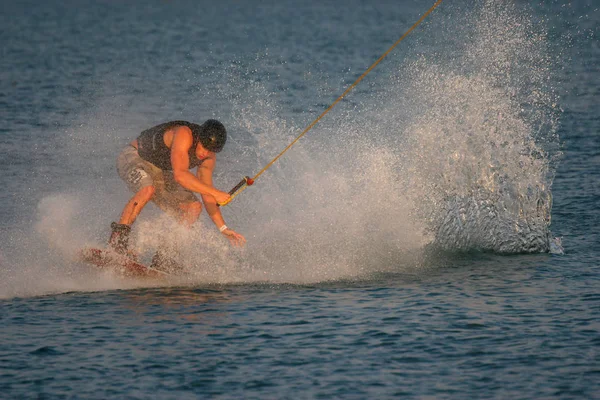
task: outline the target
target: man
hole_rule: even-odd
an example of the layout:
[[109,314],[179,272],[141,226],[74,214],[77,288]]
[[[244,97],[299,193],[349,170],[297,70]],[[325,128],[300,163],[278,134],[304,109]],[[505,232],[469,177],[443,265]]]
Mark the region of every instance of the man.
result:
[[[216,162],[216,153],[220,152],[225,144],[227,136],[225,128],[219,121],[210,119],[200,125],[184,121],[172,121],[158,125],[144,131],[118,155],[117,166],[119,175],[135,194],[126,205],[118,223],[111,223],[112,233],[108,244],[118,253],[129,254],[128,243],[131,226],[144,207],[151,200],[161,209],[177,218],[180,223],[190,226],[199,218],[203,206],[192,192],[199,193],[210,217],[222,234],[235,246],[244,246],[245,238],[233,230],[228,228],[217,205],[226,202],[231,198],[229,194],[213,187],[212,175]],[[152,267],[159,267],[165,260],[165,255],[159,252],[153,257]],[[197,167],[196,176],[189,170]]]

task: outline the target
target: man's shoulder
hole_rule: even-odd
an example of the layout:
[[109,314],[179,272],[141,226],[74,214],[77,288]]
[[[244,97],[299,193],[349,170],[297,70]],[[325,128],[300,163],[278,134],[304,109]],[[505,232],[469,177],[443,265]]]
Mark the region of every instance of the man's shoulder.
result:
[[198,167],[201,167],[207,169],[213,169],[216,163],[216,156],[212,155],[202,160]]
[[193,134],[193,128],[187,125],[182,124],[178,124],[170,127],[169,129],[173,130],[175,134],[180,134],[182,133],[187,136],[189,135],[191,137]]

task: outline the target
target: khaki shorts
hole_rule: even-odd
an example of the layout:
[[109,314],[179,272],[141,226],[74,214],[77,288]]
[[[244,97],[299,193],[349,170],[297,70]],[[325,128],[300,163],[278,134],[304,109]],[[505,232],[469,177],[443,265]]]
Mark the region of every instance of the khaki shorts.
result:
[[181,211],[180,205],[188,203],[198,202],[197,198],[191,191],[187,190],[177,183],[174,179],[172,171],[163,171],[149,162],[142,159],[138,154],[137,149],[129,145],[122,150],[117,159],[117,170],[120,177],[124,180],[131,191],[136,193],[144,187],[151,186],[155,187],[155,192],[152,201],[165,212],[179,214]]

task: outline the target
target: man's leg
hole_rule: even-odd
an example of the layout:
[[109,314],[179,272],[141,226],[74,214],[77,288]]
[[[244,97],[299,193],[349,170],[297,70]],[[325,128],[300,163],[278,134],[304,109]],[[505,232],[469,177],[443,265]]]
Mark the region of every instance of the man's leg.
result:
[[119,223],[112,222],[111,226],[112,232],[109,241],[109,245],[117,252],[123,254],[128,254],[128,249],[129,235],[131,231],[131,226],[135,221],[141,211],[151,199],[155,192],[154,186],[145,186],[138,191],[129,201],[126,205],[121,215]]
[[126,205],[121,215],[119,222],[119,224],[132,225],[141,211],[145,206],[152,198],[155,192],[155,186],[145,186],[138,191],[129,201]]
[[[202,210],[202,205],[190,192],[180,192],[178,200],[171,198],[170,209],[172,215],[173,213],[178,222],[184,226],[191,227],[198,219]],[[181,271],[183,267],[178,260],[180,256],[177,242],[168,241],[170,243],[163,243],[152,258],[151,267],[170,273],[177,273]],[[181,202],[181,198],[184,198],[188,201]]]
[[149,163],[141,159],[135,148],[131,146],[126,146],[121,152],[117,159],[117,170],[120,177],[127,185],[134,195],[127,203],[122,212],[118,223],[114,222],[111,225],[112,233],[108,244],[116,251],[122,254],[128,254],[128,243],[131,227],[141,211],[154,196],[161,186],[160,171]]
[[202,210],[202,206],[199,201],[195,201],[190,203],[183,203],[179,204],[179,211],[180,209],[178,220],[181,224],[185,226],[190,227],[198,220],[201,214]]

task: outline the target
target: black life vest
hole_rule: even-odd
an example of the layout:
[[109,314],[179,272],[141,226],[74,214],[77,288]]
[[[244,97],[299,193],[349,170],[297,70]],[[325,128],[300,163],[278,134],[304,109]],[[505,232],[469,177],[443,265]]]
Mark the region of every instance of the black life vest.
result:
[[153,127],[143,131],[137,139],[138,143],[138,153],[141,158],[151,163],[162,170],[172,170],[171,157],[171,150],[164,142],[164,133],[169,130],[179,126],[187,126],[192,131],[193,143],[188,152],[190,169],[194,168],[201,164],[203,160],[199,160],[195,154],[197,146],[200,141],[201,129],[201,125],[184,121],[171,121]]

